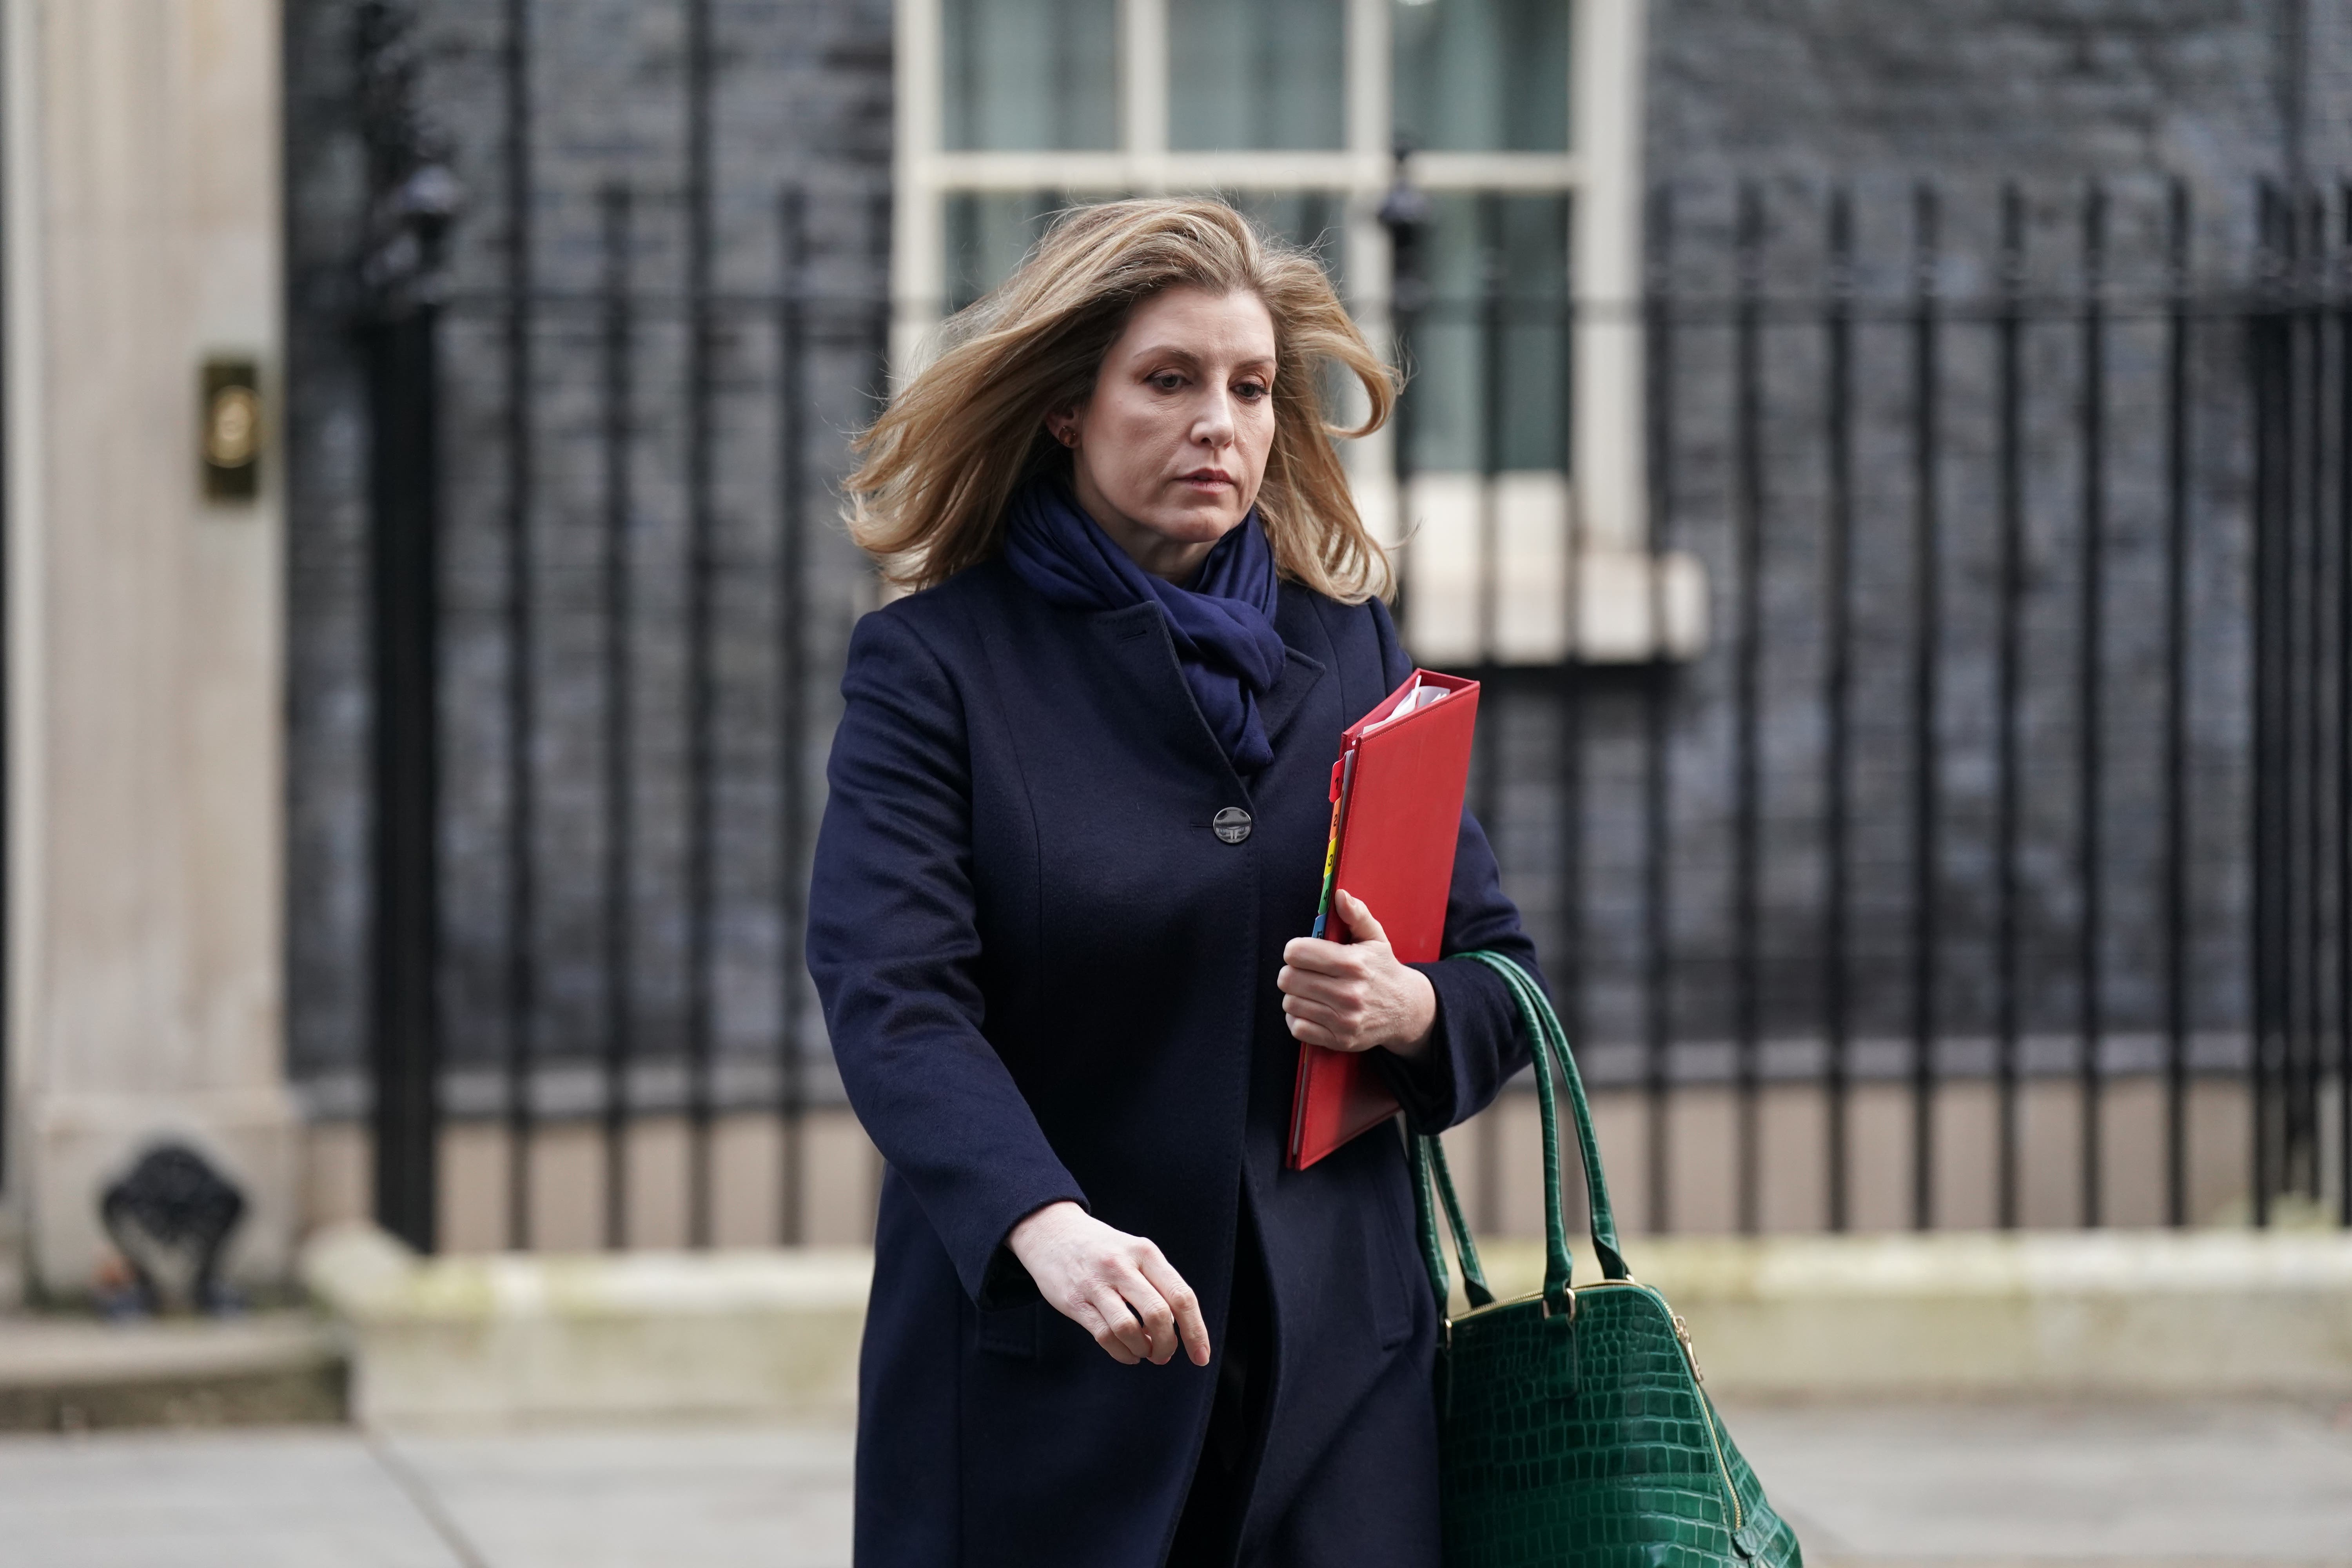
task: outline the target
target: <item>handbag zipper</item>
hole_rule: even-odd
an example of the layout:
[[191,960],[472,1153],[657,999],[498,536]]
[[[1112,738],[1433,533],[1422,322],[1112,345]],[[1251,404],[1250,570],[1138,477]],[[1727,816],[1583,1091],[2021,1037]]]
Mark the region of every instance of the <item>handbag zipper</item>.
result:
[[1693,1373],[1695,1383],[1704,1384],[1704,1375],[1696,1360],[1693,1340],[1685,1319],[1679,1314],[1670,1313],[1675,1332]]
[[1708,1434],[1729,1502],[1734,1534],[1744,1527],[1744,1512],[1720,1443],[1715,1413],[1703,1387],[1704,1376],[1696,1358],[1692,1337],[1683,1316],[1670,1312],[1674,1331],[1692,1372],[1706,1420]]

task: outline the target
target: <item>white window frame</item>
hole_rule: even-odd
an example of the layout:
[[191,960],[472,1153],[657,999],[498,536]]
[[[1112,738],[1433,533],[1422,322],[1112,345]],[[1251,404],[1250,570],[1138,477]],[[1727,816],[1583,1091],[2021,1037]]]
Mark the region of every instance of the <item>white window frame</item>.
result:
[[[1376,215],[1392,178],[1390,0],[1346,0],[1347,148],[1336,151],[1179,152],[1167,147],[1169,68],[1166,0],[1119,0],[1120,146],[1116,152],[952,152],[942,147],[943,57],[940,0],[897,0],[893,364],[902,372],[917,363],[946,295],[945,199],[957,194],[1063,191],[1079,195],[1211,189],[1334,192],[1345,198],[1350,307],[1377,342],[1389,332],[1390,241]],[[1624,308],[1640,297],[1642,271],[1642,122],[1647,0],[1573,0],[1570,153],[1416,153],[1410,167],[1414,184],[1430,193],[1491,191],[1571,195],[1575,204],[1572,270],[1585,324],[1577,333],[1571,457],[1581,554],[1610,558],[1601,572],[1575,571],[1585,584],[1612,583],[1609,604],[1581,608],[1592,594],[1578,592],[1587,657],[1648,657],[1661,639],[1675,651],[1699,635],[1672,613],[1663,640],[1621,595],[1631,567],[1647,586],[1646,534],[1642,340],[1637,313]],[[1369,518],[1401,521],[1386,435],[1356,444],[1349,462]],[[1685,602],[1689,585],[1675,582],[1664,595],[1639,591],[1632,600]]]

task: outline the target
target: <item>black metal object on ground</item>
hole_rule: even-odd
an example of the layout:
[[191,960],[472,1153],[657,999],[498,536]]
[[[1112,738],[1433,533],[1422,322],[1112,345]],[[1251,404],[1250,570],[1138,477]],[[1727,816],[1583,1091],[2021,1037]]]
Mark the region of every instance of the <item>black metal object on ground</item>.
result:
[[100,1212],[107,1234],[131,1269],[143,1309],[152,1313],[167,1305],[166,1277],[185,1275],[185,1306],[199,1311],[223,1311],[234,1305],[219,1272],[226,1247],[248,1206],[244,1194],[191,1147],[174,1142],[151,1146],[124,1175],[110,1184],[102,1194]]

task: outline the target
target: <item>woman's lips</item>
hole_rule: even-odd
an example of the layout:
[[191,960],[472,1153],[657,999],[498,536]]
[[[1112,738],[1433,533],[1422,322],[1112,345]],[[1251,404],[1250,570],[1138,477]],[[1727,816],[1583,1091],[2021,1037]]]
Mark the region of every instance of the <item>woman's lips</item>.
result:
[[1182,483],[1201,488],[1229,488],[1234,483],[1231,476],[1221,470],[1198,470],[1179,477]]

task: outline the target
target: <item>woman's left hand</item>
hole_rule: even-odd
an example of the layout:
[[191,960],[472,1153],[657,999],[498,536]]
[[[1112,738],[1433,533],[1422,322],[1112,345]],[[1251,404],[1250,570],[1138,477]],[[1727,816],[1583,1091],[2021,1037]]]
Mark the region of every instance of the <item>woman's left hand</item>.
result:
[[1343,889],[1334,891],[1335,912],[1357,940],[1345,943],[1313,938],[1292,939],[1284,949],[1285,963],[1277,977],[1290,1033],[1302,1042],[1351,1053],[1384,1047],[1400,1057],[1415,1058],[1426,1050],[1436,1016],[1435,990],[1426,976],[1396,958],[1377,919],[1362,901]]

